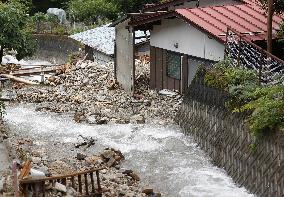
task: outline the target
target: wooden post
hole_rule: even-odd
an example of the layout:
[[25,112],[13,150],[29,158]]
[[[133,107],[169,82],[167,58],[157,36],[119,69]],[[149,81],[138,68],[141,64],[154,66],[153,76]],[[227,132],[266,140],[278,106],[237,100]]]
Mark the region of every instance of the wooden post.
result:
[[268,0],[268,8],[267,25],[267,51],[270,53],[272,53],[272,28],[273,14],[274,10],[273,9],[273,0]]
[[88,184],[88,179],[87,174],[84,174],[85,184],[85,189],[86,195],[89,195]]
[[14,187],[15,197],[20,197],[19,194],[19,185],[17,171],[17,162],[15,161],[13,161],[12,167],[13,177]]
[[79,192],[82,193],[82,184],[81,175],[78,175],[78,180],[79,188]]
[[261,85],[262,73],[262,69],[263,65],[261,64],[260,64],[259,70],[258,73],[259,71],[258,76],[258,81],[259,79],[258,83],[260,87]]
[[41,75],[40,73],[41,79],[41,83],[44,83],[44,75],[43,66],[39,67],[41,68]]
[[96,171],[97,183],[98,187],[98,191],[101,192],[102,190],[100,183],[99,172],[100,171]]
[[75,183],[73,175],[71,178],[72,189],[73,187],[77,192],[77,188],[75,187]]
[[95,189],[94,182],[93,174],[91,171],[90,176],[92,189],[92,193],[95,193]]
[[240,34],[239,38],[239,42],[238,53],[237,66],[240,67],[240,60],[242,45],[241,47],[242,43],[242,37]]
[[227,27],[226,38],[226,42],[225,47],[224,56],[225,58],[229,55],[227,53],[228,45],[228,41],[229,31],[229,27]]

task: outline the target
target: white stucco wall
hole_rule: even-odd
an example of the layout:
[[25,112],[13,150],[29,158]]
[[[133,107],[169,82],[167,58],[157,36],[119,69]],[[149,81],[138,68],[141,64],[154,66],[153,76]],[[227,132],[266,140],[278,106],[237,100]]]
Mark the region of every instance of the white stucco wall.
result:
[[[216,61],[220,60],[224,58],[224,52],[225,46],[217,40],[208,38],[208,35],[195,28],[195,27],[187,23],[180,19],[163,19],[161,25],[155,25],[151,33],[151,37],[150,42],[151,46],[153,46],[181,53],[187,54],[193,56],[207,59]],[[175,43],[178,43],[178,48],[174,47]]]

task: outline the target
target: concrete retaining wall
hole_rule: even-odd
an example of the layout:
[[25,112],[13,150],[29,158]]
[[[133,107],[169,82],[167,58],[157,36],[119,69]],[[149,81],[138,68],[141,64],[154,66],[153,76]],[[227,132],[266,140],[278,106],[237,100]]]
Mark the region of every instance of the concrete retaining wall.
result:
[[81,49],[84,50],[84,47],[78,42],[66,36],[39,34],[40,35],[35,35],[38,45],[38,49],[36,53],[33,57],[28,59],[37,59],[41,60],[48,61],[55,64],[63,64],[67,62],[70,54],[79,51],[79,48],[83,48]]
[[176,120],[186,133],[192,135],[200,147],[210,155],[214,163],[219,167],[224,168],[227,172],[239,186],[245,186],[250,192],[260,196],[283,197],[284,193],[284,132],[276,132],[272,135],[266,136],[257,141],[257,146],[255,150],[250,146],[255,140],[251,135],[247,129],[243,114],[233,114],[225,108],[225,103],[228,98],[226,93],[206,87],[200,84],[193,84],[189,87],[189,91],[185,97],[182,107],[177,115]]

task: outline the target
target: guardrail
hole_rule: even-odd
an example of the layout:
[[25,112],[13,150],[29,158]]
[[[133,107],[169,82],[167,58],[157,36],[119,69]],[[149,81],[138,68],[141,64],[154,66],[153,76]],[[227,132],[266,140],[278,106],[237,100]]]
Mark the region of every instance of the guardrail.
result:
[[263,49],[247,39],[246,40],[246,36],[239,33],[230,28],[227,29],[226,42],[225,51],[226,55],[230,57],[235,65],[238,66],[250,69],[253,69],[257,71],[260,84],[271,84],[278,83],[282,77],[283,80],[284,72],[284,61]]
[[[69,185],[73,188],[83,196],[87,196],[100,197],[102,196],[102,189],[99,176],[99,171],[105,169],[103,168],[96,168],[98,169],[94,169],[86,171],[70,174],[68,175],[60,176],[48,177],[40,179],[25,179],[19,180],[19,188],[21,196],[27,197],[29,196],[38,197],[40,196],[45,197],[46,193],[46,185],[55,185],[56,182],[60,183],[66,186]],[[94,178],[94,173],[96,176],[96,180]],[[96,185],[95,186],[95,181],[96,181]]]

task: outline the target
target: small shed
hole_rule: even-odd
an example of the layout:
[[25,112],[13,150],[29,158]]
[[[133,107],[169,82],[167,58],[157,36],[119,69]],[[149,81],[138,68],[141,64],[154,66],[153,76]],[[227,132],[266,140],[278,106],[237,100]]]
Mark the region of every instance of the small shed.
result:
[[[80,42],[85,45],[85,52],[87,55],[87,59],[90,60],[94,61],[100,64],[105,64],[110,62],[114,62],[115,40],[115,28],[110,26],[110,24],[109,24],[102,26],[69,36],[73,39]],[[149,42],[146,41],[146,37],[144,33],[145,32],[138,31],[137,34],[141,37],[140,39],[136,41],[137,46],[136,47],[136,54],[143,53],[149,53]]]
[[80,42],[85,45],[85,50],[86,54],[88,54],[87,58],[90,60],[98,62],[99,64],[103,64],[111,62],[115,61],[114,60],[114,42],[115,38],[114,29],[108,26],[109,25],[106,25],[99,27],[89,30],[75,34],[70,36],[71,38]]

